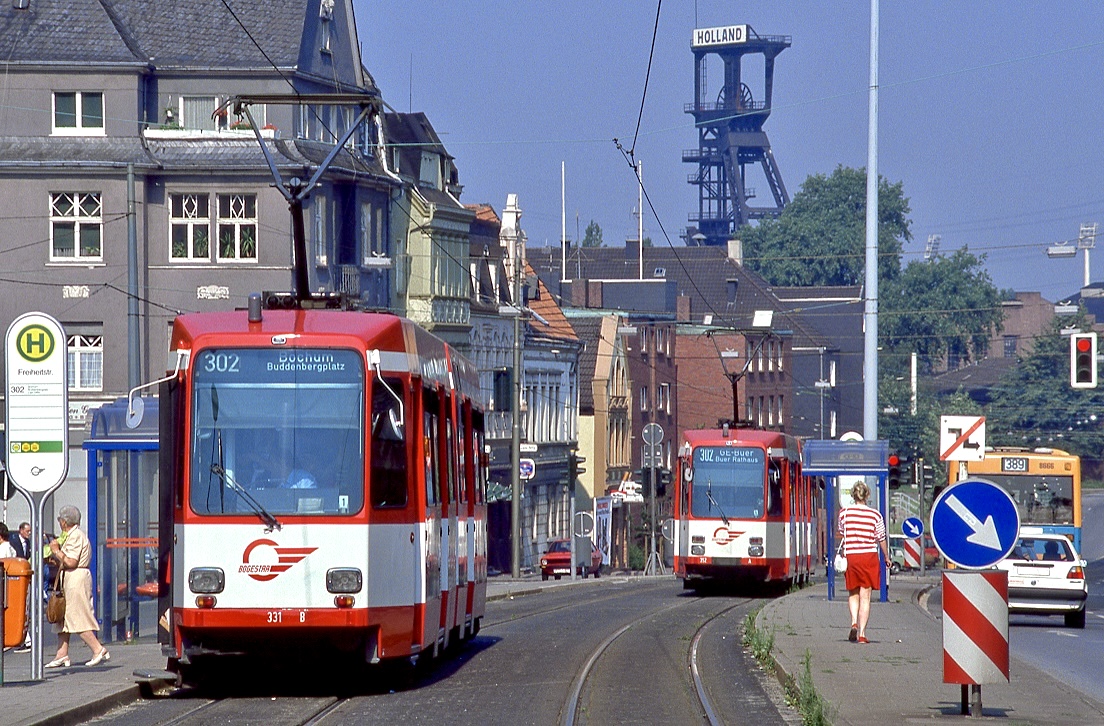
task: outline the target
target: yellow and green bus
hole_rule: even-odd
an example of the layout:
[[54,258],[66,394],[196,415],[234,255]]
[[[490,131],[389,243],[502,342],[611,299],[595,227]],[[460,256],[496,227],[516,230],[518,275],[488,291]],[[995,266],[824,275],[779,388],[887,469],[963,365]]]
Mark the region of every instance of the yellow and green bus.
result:
[[[988,447],[983,460],[965,462],[968,477],[986,479],[1002,487],[1010,494],[1018,509],[1022,533],[1061,533],[1072,541],[1077,551],[1081,553],[1082,513],[1080,460],[1078,456],[1053,448]],[[954,484],[959,478],[959,465],[952,461],[949,470],[949,483]]]

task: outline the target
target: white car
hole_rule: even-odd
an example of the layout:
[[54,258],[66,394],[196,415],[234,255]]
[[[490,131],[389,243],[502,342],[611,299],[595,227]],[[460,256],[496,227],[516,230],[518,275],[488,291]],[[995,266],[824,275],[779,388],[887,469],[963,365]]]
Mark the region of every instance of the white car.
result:
[[1087,584],[1085,577],[1085,564],[1066,537],[1054,534],[1028,534],[1021,532],[1018,542],[1008,557],[997,564],[997,568],[1008,572],[1009,612],[1050,615],[1063,614],[1066,627],[1084,628],[1086,621]]

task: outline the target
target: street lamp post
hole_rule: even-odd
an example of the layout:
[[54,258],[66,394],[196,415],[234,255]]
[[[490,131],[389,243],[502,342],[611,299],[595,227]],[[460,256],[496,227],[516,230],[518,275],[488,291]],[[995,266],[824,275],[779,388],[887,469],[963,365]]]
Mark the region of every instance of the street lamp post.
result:
[[734,427],[738,427],[740,418],[739,411],[738,382],[746,370],[742,367],[734,371],[729,371],[729,364],[725,361],[738,360],[739,356],[738,351],[727,349],[720,352],[725,376],[730,380],[732,393],[733,413],[733,423]]

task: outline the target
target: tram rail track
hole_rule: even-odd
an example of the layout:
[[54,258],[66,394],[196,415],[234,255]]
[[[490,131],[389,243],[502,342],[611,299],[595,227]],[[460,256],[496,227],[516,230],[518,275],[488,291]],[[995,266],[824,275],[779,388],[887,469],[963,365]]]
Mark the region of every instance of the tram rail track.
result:
[[[589,656],[573,681],[567,699],[561,712],[560,726],[575,726],[579,716],[580,700],[590,674],[599,660],[620,637],[646,621],[676,608],[702,602],[706,598],[699,597],[691,599],[682,600],[662,608],[648,612],[621,627],[605,639]],[[702,637],[708,627],[718,619],[735,609],[747,604],[751,600],[743,599],[724,608],[710,616],[700,624],[691,640],[687,655],[688,666],[691,673],[695,693],[699,706],[711,726],[718,726],[724,723],[713,704],[705,685],[698,662],[698,652]]]

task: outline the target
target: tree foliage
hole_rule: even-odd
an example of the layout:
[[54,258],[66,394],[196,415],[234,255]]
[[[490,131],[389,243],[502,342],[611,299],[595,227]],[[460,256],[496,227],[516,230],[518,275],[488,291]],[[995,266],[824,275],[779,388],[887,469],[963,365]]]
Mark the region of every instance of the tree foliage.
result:
[[[829,177],[819,174],[810,176],[777,220],[764,220],[756,227],[743,227],[738,233],[744,248],[745,264],[774,285],[795,286],[832,286],[862,284],[864,280],[865,250],[866,170],[839,166]],[[903,243],[911,240],[908,216],[910,208],[901,183],[892,184],[881,178],[879,182],[879,280],[893,280],[899,273]]]
[[1104,389],[1073,389],[1070,385],[1070,345],[1068,336],[1062,333],[1063,329],[1070,328],[1088,331],[1091,327],[1083,312],[1077,316],[1056,318],[1049,333],[1034,340],[1034,349],[1005,375],[992,392],[992,400],[987,409],[987,440],[992,445],[1009,445],[1059,448],[1092,460],[1099,460],[1104,449]]
[[603,241],[602,230],[598,223],[592,219],[586,228],[584,237],[582,241],[582,247],[592,248],[603,246]]
[[945,355],[951,360],[965,363],[985,356],[990,338],[1002,325],[1001,295],[983,266],[984,256],[978,257],[961,248],[949,256],[937,256],[928,261],[917,260],[910,263],[897,278],[879,288],[879,336],[889,373],[898,373],[906,367],[909,354],[917,352],[923,371],[928,372],[941,366]]

